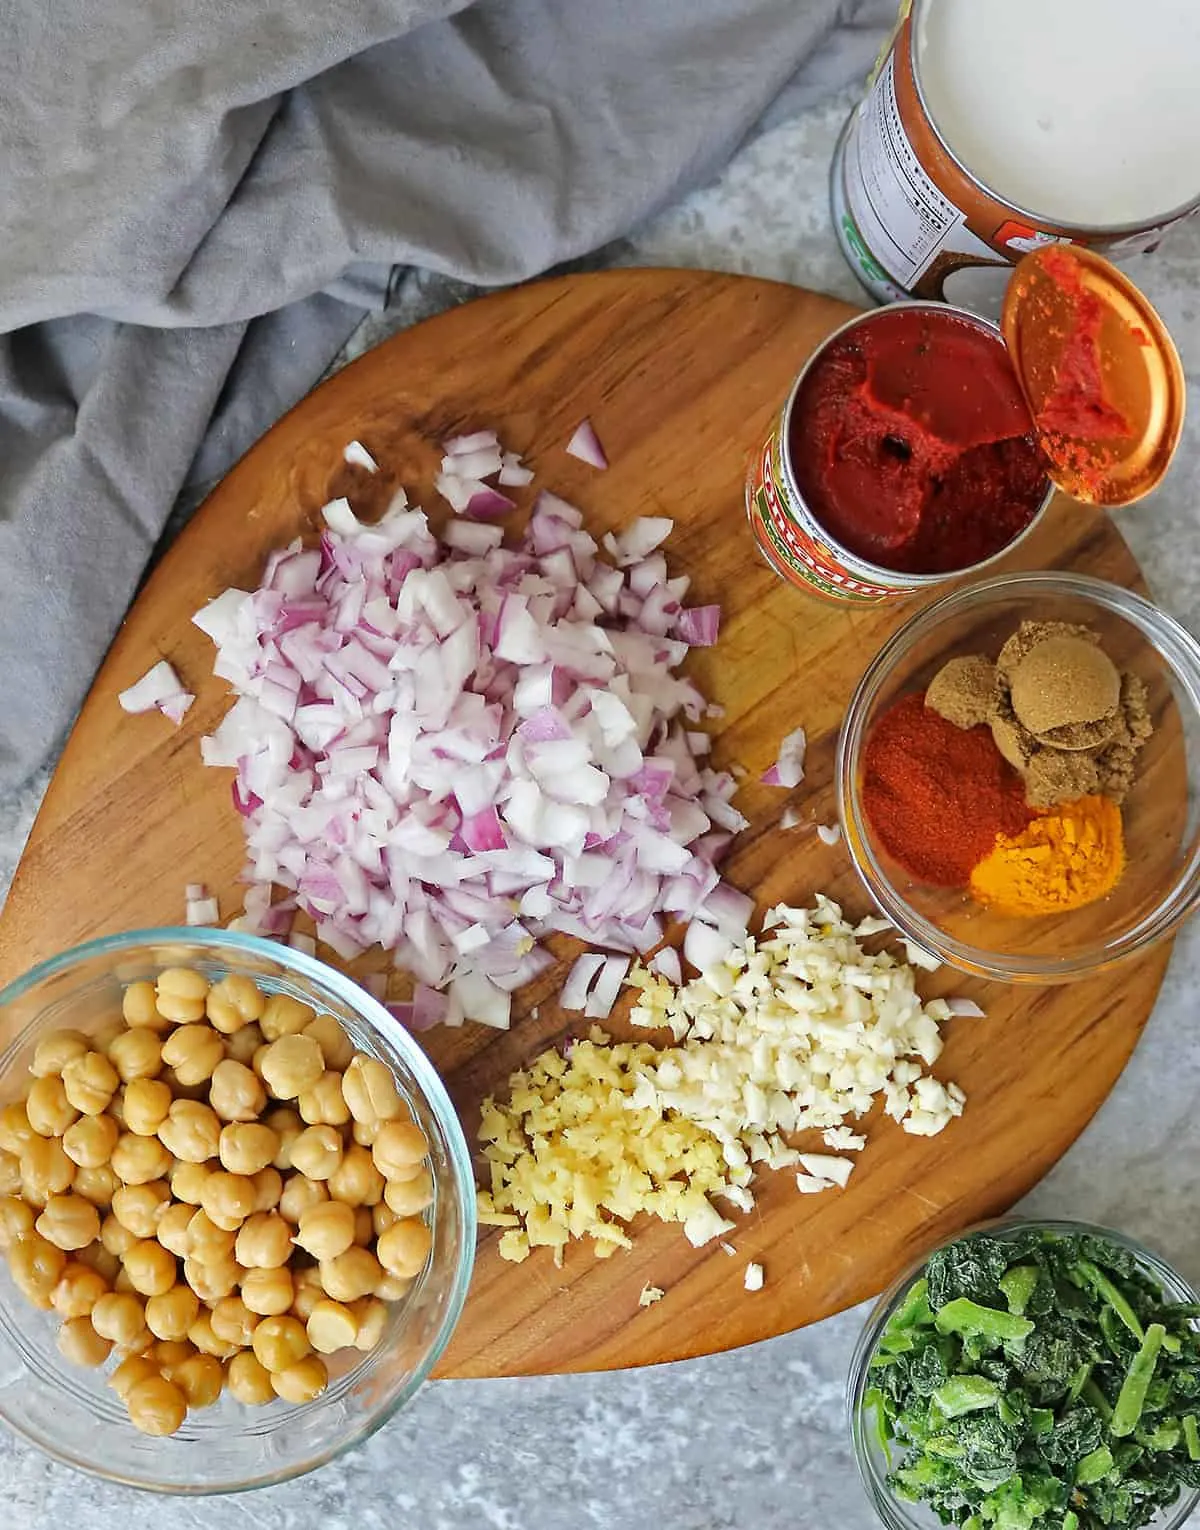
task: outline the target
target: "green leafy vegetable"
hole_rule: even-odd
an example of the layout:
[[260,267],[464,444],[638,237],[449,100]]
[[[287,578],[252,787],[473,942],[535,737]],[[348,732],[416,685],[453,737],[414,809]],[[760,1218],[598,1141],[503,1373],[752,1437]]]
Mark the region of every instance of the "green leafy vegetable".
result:
[[1137,1530],[1187,1488],[1200,1487],[1200,1337],[1193,1327],[1197,1306],[1168,1302],[1131,1253],[1095,1236],[1025,1232],[1010,1239],[971,1235],[934,1254],[893,1315],[872,1359],[866,1403],[873,1410],[896,1496],[928,1505],[943,1523],[968,1530]]

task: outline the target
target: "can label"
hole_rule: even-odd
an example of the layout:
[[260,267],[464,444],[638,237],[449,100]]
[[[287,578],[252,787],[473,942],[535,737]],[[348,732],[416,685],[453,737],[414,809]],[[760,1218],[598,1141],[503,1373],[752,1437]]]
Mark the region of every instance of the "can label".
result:
[[804,504],[793,494],[788,483],[783,460],[783,439],[787,409],[751,462],[746,481],[746,509],[758,546],[768,564],[785,580],[801,590],[843,603],[876,604],[911,594],[911,586],[887,587],[862,580],[823,538],[820,527]]
[[912,16],[903,13],[895,37],[863,100],[848,121],[836,149],[831,178],[831,202],[835,229],[845,256],[866,288],[879,300],[946,299],[945,281],[953,271],[974,266],[1008,267],[1041,245],[1073,239],[1105,253],[1121,255],[1151,250],[1173,218],[1118,236],[1101,229],[1082,233],[1033,217],[997,199],[947,152],[928,117],[919,95],[912,57]]

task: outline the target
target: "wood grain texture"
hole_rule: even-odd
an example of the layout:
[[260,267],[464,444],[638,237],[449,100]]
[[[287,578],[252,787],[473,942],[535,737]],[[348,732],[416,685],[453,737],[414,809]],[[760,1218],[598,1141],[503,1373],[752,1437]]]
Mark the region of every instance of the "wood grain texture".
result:
[[[853,609],[820,603],[781,584],[757,557],[741,502],[744,469],[806,354],[851,311],[842,303],[782,285],[703,273],[645,271],[580,276],[531,285],[458,309],[396,337],[321,386],[258,444],[213,494],[152,576],[115,640],[54,777],[0,923],[0,983],[86,936],[181,919],[185,881],[207,881],[228,917],[237,912],[242,833],[229,804],[229,773],[202,769],[197,745],[227,708],[226,686],[211,677],[212,647],[188,619],[203,602],[231,584],[254,587],[269,549],[315,527],[319,505],[345,491],[363,514],[380,509],[399,482],[428,506],[442,437],[491,425],[538,470],[538,482],[579,503],[594,534],[646,513],[674,516],[671,568],[691,574],[694,602],[721,601],[725,615],[719,646],[689,656],[690,673],[727,714],[715,727],[715,761],[749,771],[738,801],[753,825],[737,839],[726,874],[764,907],[826,891],[860,914],[867,904],[842,846],[827,849],[810,830],[779,831],[779,814],[790,801],[816,824],[834,819],[833,764],[837,729],[856,680],[875,649],[912,609]],[[734,1236],[738,1257],[688,1246],[678,1227],[639,1226],[633,1252],[600,1262],[577,1246],[558,1271],[544,1250],[519,1267],[499,1261],[495,1235],[482,1237],[471,1298],[439,1374],[494,1375],[598,1369],[673,1360],[757,1340],[819,1319],[877,1292],[920,1245],[1011,1204],[1065,1152],[1114,1084],[1149,1014],[1168,958],[1166,948],[1113,976],[1067,988],[1016,991],[939,977],[924,990],[973,992],[989,1018],[951,1022],[939,1075],[959,1080],[969,1096],[965,1117],[935,1139],[909,1138],[891,1122],[871,1119],[868,1144],[846,1192],[799,1197],[790,1174],[763,1177],[758,1207]],[[474,1136],[479,1098],[566,1029],[554,998],[564,967],[522,993],[510,1034],[473,1026],[424,1038]],[[1060,503],[1013,558],[1014,567],[1068,566],[1136,586],[1138,567],[1106,517]],[[183,727],[121,714],[114,697],[164,655],[199,696]],[[809,733],[808,779],[792,794],[757,785],[783,734],[802,721]],[[583,414],[593,417],[614,465],[602,475],[566,456],[562,447]],[[377,479],[342,463],[342,447],[357,436],[384,466]],[[741,1282],[748,1259],[765,1264],[766,1289],[747,1296]],[[638,1294],[647,1281],[666,1289],[662,1303],[639,1311]],[[553,946],[566,962],[576,947],[564,939]]]

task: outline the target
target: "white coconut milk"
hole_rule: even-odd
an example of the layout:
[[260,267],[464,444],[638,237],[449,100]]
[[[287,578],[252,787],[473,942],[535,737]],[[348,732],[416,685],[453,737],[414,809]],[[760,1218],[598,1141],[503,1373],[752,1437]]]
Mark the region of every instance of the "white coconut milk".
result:
[[916,49],[920,82],[932,122],[960,164],[1001,199],[1056,222],[1091,228],[1150,222],[1200,196],[1200,0],[930,0],[922,9]]

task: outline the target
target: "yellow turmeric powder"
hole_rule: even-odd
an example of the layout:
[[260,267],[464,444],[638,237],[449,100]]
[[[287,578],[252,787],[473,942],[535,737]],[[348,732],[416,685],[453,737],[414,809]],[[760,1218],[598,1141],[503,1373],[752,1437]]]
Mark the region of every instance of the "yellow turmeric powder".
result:
[[1121,810],[1116,803],[1104,796],[1086,796],[1034,819],[1018,836],[999,835],[995,848],[972,871],[970,894],[979,902],[1009,916],[1026,917],[1074,910],[1107,895],[1120,879],[1125,863]]

